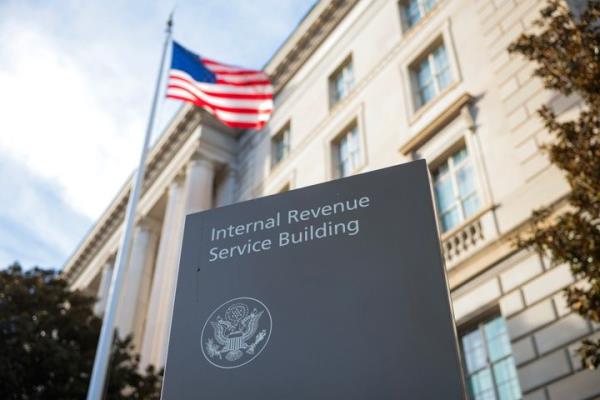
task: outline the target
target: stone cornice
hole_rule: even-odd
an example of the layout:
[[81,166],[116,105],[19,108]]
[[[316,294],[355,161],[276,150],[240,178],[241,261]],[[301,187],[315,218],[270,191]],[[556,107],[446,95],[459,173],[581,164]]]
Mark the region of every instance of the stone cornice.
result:
[[336,27],[359,0],[322,0],[314,7],[266,65],[265,70],[270,75],[274,88],[275,93],[279,92]]

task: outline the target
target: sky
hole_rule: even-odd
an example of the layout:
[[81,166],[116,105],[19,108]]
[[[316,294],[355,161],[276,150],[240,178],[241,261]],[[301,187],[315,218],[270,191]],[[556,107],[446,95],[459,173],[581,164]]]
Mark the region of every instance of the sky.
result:
[[[0,269],[18,260],[24,267],[61,268],[76,247],[122,186],[137,163],[149,112],[164,36],[165,21],[174,6],[174,38],[185,46],[207,57],[251,68],[262,68],[316,0],[178,0],[153,1],[145,0],[0,0]],[[175,101],[161,98],[155,139],[180,105]]]

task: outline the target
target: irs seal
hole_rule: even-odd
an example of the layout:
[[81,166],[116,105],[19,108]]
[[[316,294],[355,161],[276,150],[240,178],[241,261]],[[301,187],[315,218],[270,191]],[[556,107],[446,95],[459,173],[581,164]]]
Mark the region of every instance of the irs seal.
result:
[[236,368],[246,364],[253,360],[263,351],[267,344],[271,334],[272,322],[269,310],[263,303],[256,299],[248,297],[239,297],[228,301],[214,310],[205,323],[201,334],[202,350],[204,356],[208,362],[217,367],[227,369]]

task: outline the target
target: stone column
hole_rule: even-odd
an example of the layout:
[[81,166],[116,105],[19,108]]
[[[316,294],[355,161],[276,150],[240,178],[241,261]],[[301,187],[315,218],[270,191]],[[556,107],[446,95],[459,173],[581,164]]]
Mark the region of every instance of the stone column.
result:
[[145,216],[135,227],[132,246],[118,305],[116,321],[116,326],[121,337],[132,334],[134,346],[139,349],[148,300],[150,293],[151,280],[158,241],[159,222]]
[[185,178],[181,175],[169,186],[167,205],[161,235],[156,265],[144,333],[141,355],[141,365],[143,369],[148,363],[160,368],[164,366],[174,299],[185,216],[187,213],[199,211],[211,207],[214,169],[210,161],[195,156],[190,161],[186,170]]
[[191,159],[188,165],[187,172],[188,177],[187,182],[187,193],[186,214],[194,213],[200,211],[206,210],[212,206],[213,196],[214,174],[214,166],[212,162],[197,155]]
[[101,279],[97,295],[96,294],[97,300],[94,306],[94,312],[98,315],[103,315],[106,305],[108,294],[110,287],[113,269],[113,264],[110,260],[102,269],[101,274]]
[[141,349],[141,367],[145,368],[147,364],[152,364],[159,368],[165,365],[158,356],[160,344],[163,339],[161,329],[164,323],[165,305],[166,300],[165,293],[173,289],[174,284],[171,272],[176,244],[179,240],[178,233],[176,229],[177,221],[183,213],[185,175],[179,174],[169,186],[167,196],[167,202],[159,244],[152,284]]

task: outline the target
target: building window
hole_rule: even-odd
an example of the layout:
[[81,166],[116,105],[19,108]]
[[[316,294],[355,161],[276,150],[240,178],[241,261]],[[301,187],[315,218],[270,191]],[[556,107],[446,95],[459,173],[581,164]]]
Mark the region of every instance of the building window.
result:
[[447,51],[443,43],[435,48],[424,57],[419,60],[412,68],[413,79],[416,86],[416,95],[417,109],[430,101],[453,82],[453,77],[449,62]]
[[273,167],[282,161],[289,154],[289,150],[290,144],[289,145],[290,132],[290,125],[289,123],[271,138],[271,163],[272,167]]
[[474,168],[467,149],[464,145],[461,148],[453,153],[432,171],[436,204],[440,220],[442,231],[445,232],[457,226],[478,211],[480,207],[480,202],[477,190],[476,178]]
[[330,104],[332,107],[348,95],[354,87],[354,78],[352,61],[351,57],[348,57],[335,72],[331,75],[329,79],[330,100]]
[[505,321],[503,317],[499,316],[480,324],[474,329],[467,332],[461,336],[461,342],[465,372],[470,400],[517,400],[522,398],[515,365]]
[[334,157],[336,161],[336,172],[338,177],[344,177],[350,175],[360,167],[361,159],[360,136],[358,127],[355,122],[343,132],[333,144]]
[[407,28],[411,28],[413,26],[427,14],[433,7],[436,4],[437,0],[409,0],[401,3],[401,5],[405,19],[405,21]]

